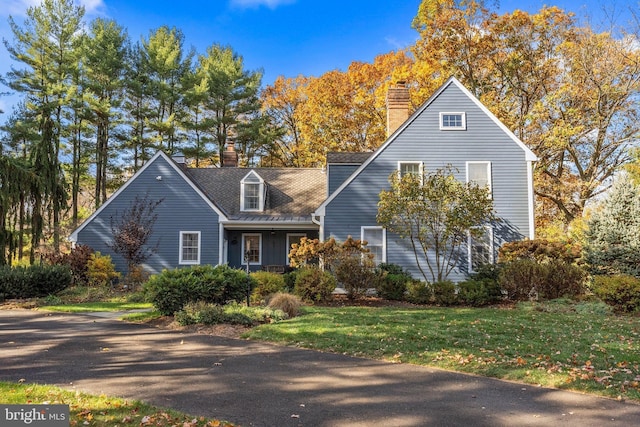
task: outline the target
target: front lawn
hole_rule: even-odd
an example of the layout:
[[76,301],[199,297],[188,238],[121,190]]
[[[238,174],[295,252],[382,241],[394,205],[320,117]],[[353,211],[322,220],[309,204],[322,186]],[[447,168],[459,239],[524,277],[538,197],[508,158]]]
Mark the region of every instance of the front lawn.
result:
[[69,405],[70,413],[69,426],[145,426],[168,427],[173,426],[196,427],[232,427],[232,424],[223,421],[201,417],[194,417],[177,411],[155,407],[139,401],[133,401],[101,395],[94,395],[61,389],[56,386],[0,382],[0,401],[4,404],[62,404]]
[[609,315],[600,304],[563,302],[542,304],[521,304],[513,308],[476,308],[306,307],[304,315],[282,322],[262,325],[247,332],[244,337],[333,352],[400,363],[424,365],[529,383],[593,393],[618,398],[640,401],[640,317]]

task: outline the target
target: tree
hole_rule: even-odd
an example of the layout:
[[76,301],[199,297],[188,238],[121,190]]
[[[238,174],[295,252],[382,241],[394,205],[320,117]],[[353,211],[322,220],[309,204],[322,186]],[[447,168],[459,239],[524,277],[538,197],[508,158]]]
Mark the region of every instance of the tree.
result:
[[178,141],[178,125],[182,116],[182,91],[181,84],[185,73],[190,67],[192,54],[185,55],[184,48],[184,35],[179,29],[163,26],[151,33],[148,40],[142,42],[142,51],[149,80],[146,86],[151,114],[146,118],[147,126],[155,133],[154,140],[157,149],[163,149],[168,153],[173,154]]
[[63,112],[70,101],[70,96],[75,92],[70,87],[76,65],[75,47],[84,14],[84,8],[74,4],[73,0],[44,0],[40,6],[28,8],[23,29],[10,17],[9,22],[14,38],[14,44],[5,41],[5,45],[13,60],[24,65],[25,69],[12,71],[7,74],[6,79],[10,87],[26,97],[25,103],[32,112],[38,123],[38,137],[34,142],[30,160],[35,172],[42,178],[37,181],[39,188],[32,187],[33,202],[31,263],[35,258],[35,252],[43,236],[45,215],[50,215],[52,224],[54,249],[59,251],[61,215],[66,206],[66,185],[60,159],[65,133]]
[[613,185],[599,209],[594,212],[588,222],[588,228],[586,236],[585,259],[594,274],[627,274],[640,277],[640,188],[634,185],[628,177],[620,176]]
[[244,148],[241,153],[241,161],[249,162],[248,145],[258,139],[259,129],[252,128],[251,119],[259,117],[260,105],[258,96],[262,75],[261,71],[253,72],[244,69],[244,59],[230,47],[216,44],[208,48],[205,55],[199,57],[199,69],[206,77],[209,90],[205,106],[211,136],[218,152],[218,158],[222,165],[222,153],[228,138],[235,132],[238,144]]
[[[377,222],[404,239],[408,239],[415,257],[416,264],[426,281],[435,282],[446,280],[449,274],[463,257],[461,250],[463,243],[467,242],[469,234],[479,237],[482,232],[479,227],[496,219],[492,199],[488,196],[487,189],[474,183],[462,183],[454,177],[451,167],[446,167],[431,173],[425,172],[421,175],[407,174],[401,177],[395,172],[389,176],[390,189],[381,191],[379,195]],[[423,261],[428,266],[429,274],[422,267]]]
[[125,69],[126,40],[127,36],[123,28],[112,21],[97,19],[91,22],[89,34],[84,38],[83,53],[83,59],[86,76],[86,87],[88,106],[91,112],[90,119],[95,130],[95,164],[96,170],[95,193],[95,207],[99,207],[107,199],[107,177],[109,161],[113,151],[112,142],[114,129],[118,124],[123,94],[123,80]]
[[158,216],[155,210],[163,199],[155,201],[148,198],[148,196],[142,197],[136,196],[128,208],[120,216],[117,211],[111,218],[110,223],[113,239],[108,246],[117,254],[121,255],[127,263],[128,272],[131,273],[135,271],[137,266],[143,263],[156,252],[158,246],[148,246],[149,241],[153,233],[153,228]]

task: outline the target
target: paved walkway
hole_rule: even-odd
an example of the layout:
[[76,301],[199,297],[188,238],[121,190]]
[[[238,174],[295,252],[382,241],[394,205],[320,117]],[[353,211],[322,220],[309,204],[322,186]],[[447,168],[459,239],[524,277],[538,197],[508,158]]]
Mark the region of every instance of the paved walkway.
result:
[[137,399],[197,415],[219,418],[244,426],[459,426],[621,426],[640,425],[640,405],[573,393],[408,365],[395,364],[249,341],[164,330],[144,325],[129,324],[110,318],[82,315],[55,314],[24,310],[0,310],[0,380],[46,383],[73,389]]

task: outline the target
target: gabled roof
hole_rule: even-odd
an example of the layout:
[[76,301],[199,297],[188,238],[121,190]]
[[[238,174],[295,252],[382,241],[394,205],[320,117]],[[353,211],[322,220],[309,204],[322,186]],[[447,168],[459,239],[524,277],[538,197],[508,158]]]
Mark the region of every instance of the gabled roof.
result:
[[114,193],[88,218],[75,230],[71,234],[68,239],[74,242],[77,241],[78,233],[81,231],[96,217],[132,183],[136,180],[136,178],[145,172],[147,168],[159,159],[164,159],[195,191],[211,208],[215,212],[219,215],[221,222],[225,219],[225,214],[190,180],[184,173],[184,169],[179,166],[163,152],[160,150],[150,159],[126,182]]
[[[286,168],[229,168],[188,168],[184,171],[189,177],[203,192],[208,198],[216,203],[224,213],[227,219],[231,221],[245,221],[249,222],[262,221],[276,222],[283,221],[311,221],[311,215],[324,199],[326,192],[326,174],[320,169]],[[252,171],[263,179],[266,187],[266,196],[264,210],[260,212],[244,212],[240,210],[241,180]]]
[[525,152],[525,160],[530,161],[538,161],[537,156],[510,130],[490,111],[458,80],[454,77],[450,77],[440,88],[436,90],[428,100],[421,106],[375,151],[358,167],[351,176],[322,203],[314,213],[314,215],[322,215],[326,206],[365,169],[368,165],[376,159],[397,137],[431,105],[433,101],[439,97],[449,86],[454,85],[458,88],[479,108],[511,139]]

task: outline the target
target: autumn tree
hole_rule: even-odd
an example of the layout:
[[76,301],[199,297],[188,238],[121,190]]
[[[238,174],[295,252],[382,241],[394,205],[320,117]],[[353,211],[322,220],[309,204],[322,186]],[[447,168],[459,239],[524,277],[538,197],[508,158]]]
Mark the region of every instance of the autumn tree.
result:
[[421,36],[412,50],[416,58],[416,80],[420,86],[433,84],[454,74],[542,159],[536,167],[535,186],[540,208],[536,217],[546,223],[559,218],[565,226],[582,215],[585,205],[607,187],[608,181],[627,159],[626,147],[638,138],[638,128],[632,124],[637,121],[640,60],[633,36],[614,38],[610,32],[596,33],[587,27],[579,27],[572,15],[556,7],[547,7],[534,14],[518,11],[501,15],[491,11],[483,1],[423,0],[413,25]]
[[121,213],[116,212],[110,219],[110,224],[112,236],[112,240],[108,245],[115,253],[121,255],[125,260],[127,264],[127,270],[130,274],[135,271],[137,267],[143,263],[157,251],[157,244],[149,247],[149,242],[153,234],[153,227],[159,215],[154,211],[163,200],[150,200],[148,196],[142,197],[136,196],[127,209]]
[[[381,191],[379,195],[377,222],[392,232],[409,241],[415,258],[417,267],[427,282],[439,282],[447,279],[448,275],[459,263],[459,259],[464,256],[460,248],[467,242],[469,234],[480,237],[482,231],[479,227],[496,219],[492,200],[487,193],[487,189],[471,182],[464,183],[456,179],[450,167],[446,167],[430,173],[426,171],[420,175],[406,174],[401,177],[396,171],[389,176],[390,189]],[[422,267],[426,264],[428,272]]]

